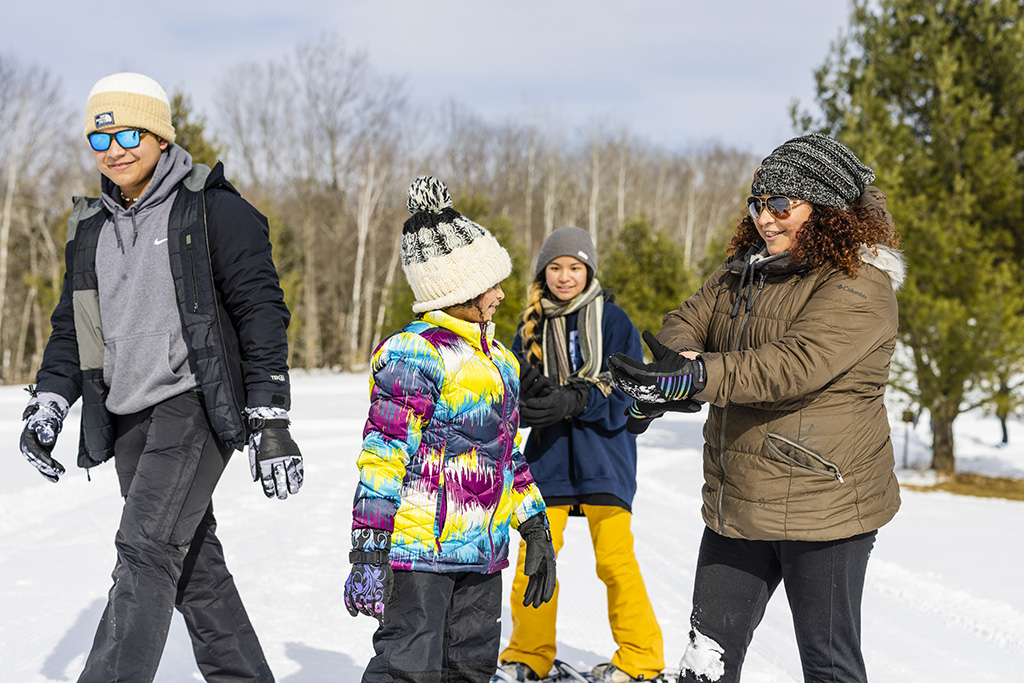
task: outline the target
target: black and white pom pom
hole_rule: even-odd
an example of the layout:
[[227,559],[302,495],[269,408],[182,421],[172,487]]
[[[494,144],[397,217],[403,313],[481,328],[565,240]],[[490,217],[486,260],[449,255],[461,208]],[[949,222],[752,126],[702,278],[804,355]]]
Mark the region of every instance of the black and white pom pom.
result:
[[432,176],[418,176],[410,186],[408,196],[407,207],[410,213],[414,214],[425,211],[430,211],[434,213],[440,213],[447,208],[451,208],[452,204],[448,190],[444,183]]

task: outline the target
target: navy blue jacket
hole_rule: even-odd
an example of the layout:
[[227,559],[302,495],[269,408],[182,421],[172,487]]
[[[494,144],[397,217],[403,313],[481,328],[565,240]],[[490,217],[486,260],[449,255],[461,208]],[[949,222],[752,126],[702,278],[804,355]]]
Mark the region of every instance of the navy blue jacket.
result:
[[[247,406],[290,407],[286,332],[290,317],[272,258],[267,221],[225,180],[221,163],[212,170],[197,164],[180,186],[172,208],[168,229],[168,254],[191,367],[196,375],[208,418],[220,442],[240,450],[248,437],[242,411]],[[76,198],[69,226],[65,256],[66,270],[60,299],[51,317],[52,330],[37,378],[37,390],[59,393],[71,404],[82,396],[82,427],[78,464],[87,468],[103,462],[113,455],[113,419],[104,406],[107,389],[103,379],[103,348],[96,293],[95,254],[98,234],[109,214],[98,199]]]
[[[532,474],[548,504],[587,503],[603,504],[609,502],[608,495],[614,496],[626,509],[630,509],[636,489],[636,437],[625,430],[625,410],[632,401],[616,387],[607,398],[596,388],[591,388],[586,409],[578,416],[547,427],[532,428],[524,452]],[[625,311],[611,301],[605,301],[602,328],[604,352],[601,372],[607,371],[607,357],[618,351],[636,359],[643,356],[640,336]],[[511,349],[522,358],[522,340],[518,330]],[[575,323],[567,321],[567,326],[572,327]]]

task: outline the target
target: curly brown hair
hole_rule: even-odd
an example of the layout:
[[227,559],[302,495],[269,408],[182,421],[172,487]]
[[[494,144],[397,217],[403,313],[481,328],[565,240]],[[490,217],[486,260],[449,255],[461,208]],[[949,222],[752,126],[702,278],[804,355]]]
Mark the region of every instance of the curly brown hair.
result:
[[[900,238],[891,221],[884,212],[875,206],[853,205],[847,208],[812,205],[813,210],[797,235],[796,246],[790,250],[790,258],[798,262],[803,262],[814,268],[829,264],[841,270],[851,277],[855,277],[862,262],[859,252],[861,245],[867,245],[876,250],[878,245],[899,248]],[[727,253],[731,255],[763,242],[752,219],[749,215],[741,220],[727,248]]]

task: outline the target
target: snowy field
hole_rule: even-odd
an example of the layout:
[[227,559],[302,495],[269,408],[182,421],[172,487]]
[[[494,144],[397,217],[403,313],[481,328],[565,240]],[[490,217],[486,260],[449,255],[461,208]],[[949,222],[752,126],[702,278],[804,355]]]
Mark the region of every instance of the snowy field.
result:
[[[305,456],[307,482],[300,494],[285,501],[268,500],[250,479],[245,454],[235,454],[215,495],[216,513],[229,564],[278,681],[285,683],[355,683],[372,652],[373,619],[349,617],[342,602],[358,448],[368,400],[366,375],[297,374],[293,378],[293,433]],[[880,532],[869,567],[863,614],[864,649],[872,683],[1019,682],[1024,680],[1024,581],[1022,577],[1024,503],[904,490],[902,511]],[[93,470],[91,482],[75,464],[79,411],[75,405],[54,454],[69,470],[58,485],[47,483],[17,452],[26,393],[19,387],[0,387],[0,442],[7,445],[0,506],[0,683],[36,683],[76,681],[104,605],[114,561],[113,539],[121,504],[112,463]],[[694,563],[703,526],[699,511],[701,428],[704,414],[663,417],[640,439],[639,488],[633,517],[638,556],[664,634],[667,664],[677,666],[686,642]],[[559,564],[560,592],[558,657],[585,668],[608,659],[614,649],[605,613],[603,585],[596,579],[585,520],[571,520]],[[959,467],[965,471],[1024,478],[1024,424],[1012,422],[1009,448],[995,448],[1001,434],[996,419],[973,413],[960,416],[955,424]],[[755,635],[744,670],[744,683],[796,683],[802,678],[785,596],[780,589]],[[176,615],[156,682],[201,681],[180,615]],[[903,470],[905,426],[894,409],[893,436],[902,481],[922,480],[914,465],[929,461],[926,423],[910,430],[906,459],[912,469]],[[510,628],[507,606],[502,620],[506,639]]]

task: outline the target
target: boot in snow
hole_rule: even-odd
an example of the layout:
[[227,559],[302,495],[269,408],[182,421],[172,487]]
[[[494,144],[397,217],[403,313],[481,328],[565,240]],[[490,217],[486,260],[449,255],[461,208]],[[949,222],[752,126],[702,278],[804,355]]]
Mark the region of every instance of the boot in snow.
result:
[[539,676],[528,666],[521,662],[505,662],[500,664],[495,674],[491,679],[491,683],[516,683],[530,681],[540,681]]

